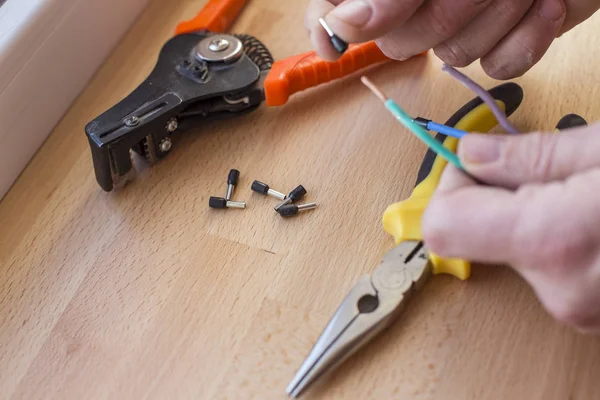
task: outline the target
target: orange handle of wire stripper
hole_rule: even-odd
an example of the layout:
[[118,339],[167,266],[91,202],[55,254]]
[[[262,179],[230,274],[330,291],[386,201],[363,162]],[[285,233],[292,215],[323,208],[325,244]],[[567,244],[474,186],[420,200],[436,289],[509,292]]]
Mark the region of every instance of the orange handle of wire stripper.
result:
[[361,44],[350,45],[347,51],[336,62],[327,62],[318,57],[315,52],[309,52],[280,61],[274,63],[264,82],[265,98],[267,106],[280,106],[285,104],[291,95],[298,92],[345,76],[371,65],[381,62],[390,60],[382,52],[373,41]]
[[177,35],[203,30],[205,29],[217,33],[222,33],[228,30],[234,22],[247,2],[247,0],[209,0],[203,8],[192,20],[182,22],[177,25],[176,32]]

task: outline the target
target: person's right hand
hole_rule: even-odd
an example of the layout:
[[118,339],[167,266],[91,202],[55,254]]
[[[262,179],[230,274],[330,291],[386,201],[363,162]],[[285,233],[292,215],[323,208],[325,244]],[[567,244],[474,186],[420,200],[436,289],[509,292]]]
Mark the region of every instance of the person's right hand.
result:
[[455,67],[464,67],[479,59],[486,73],[494,79],[512,79],[525,73],[541,59],[555,38],[588,18],[600,8],[600,0],[373,0],[311,0],[305,19],[305,25],[309,31],[313,47],[322,58],[332,61],[340,57],[329,43],[329,38],[317,21],[322,17],[339,37],[349,43],[357,43],[375,40],[383,52],[392,59],[404,60],[430,49],[443,61]]
[[423,234],[427,247],[441,256],[491,264],[502,264],[511,266],[529,283],[546,309],[559,320],[582,331],[600,334],[600,189],[600,123],[557,133],[527,133],[516,135],[469,134],[460,140],[457,154],[466,170],[474,177],[493,186],[479,185],[451,165],[447,166],[423,218]]

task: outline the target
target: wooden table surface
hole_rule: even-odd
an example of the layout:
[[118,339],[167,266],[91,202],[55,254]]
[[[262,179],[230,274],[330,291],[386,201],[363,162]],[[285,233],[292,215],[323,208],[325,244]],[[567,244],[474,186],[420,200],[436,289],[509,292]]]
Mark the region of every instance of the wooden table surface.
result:
[[[84,125],[133,89],[151,69],[161,45],[170,37],[177,22],[194,15],[204,1],[183,0],[166,2],[155,0],[81,95],[0,205],[0,397],[19,399],[175,399],[285,399],[285,388],[343,297],[360,276],[371,271],[393,243],[379,222],[386,206],[409,196],[425,147],[393,121],[378,101],[354,78],[321,87],[295,97],[287,106],[276,109],[263,108],[245,118],[208,124],[182,136],[170,155],[154,167],[141,170],[137,178],[122,191],[105,193],[96,185]],[[593,383],[600,373],[600,340],[575,334],[546,315],[528,286],[508,268],[476,266],[471,280],[463,282],[447,276],[436,276],[413,301],[398,322],[320,385],[305,394],[307,399],[371,398],[396,399],[598,399],[598,384]],[[592,121],[600,117],[599,88],[589,83],[600,78],[598,17],[556,42],[542,63],[518,81],[525,89],[525,101],[512,120],[522,129],[551,129],[565,113],[578,112]],[[440,64],[431,56],[375,68],[368,74],[411,113],[443,120],[473,95],[439,70]],[[307,1],[252,0],[233,30],[255,35],[267,43],[277,60],[310,49],[302,21]],[[285,192],[301,182],[320,208],[285,221],[272,210],[275,201],[249,191],[252,180],[260,179]],[[247,201],[247,210],[212,210],[207,207],[209,195],[223,196],[228,169],[239,168],[242,177],[234,198]],[[496,84],[475,65],[467,72],[488,87]]]

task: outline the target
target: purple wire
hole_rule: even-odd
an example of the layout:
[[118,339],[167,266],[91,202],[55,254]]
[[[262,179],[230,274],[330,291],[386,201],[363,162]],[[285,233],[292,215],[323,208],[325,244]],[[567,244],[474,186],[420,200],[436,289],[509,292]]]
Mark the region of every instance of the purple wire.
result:
[[450,66],[444,63],[442,69],[445,73],[446,72],[466,86],[468,88],[477,94],[490,109],[495,116],[500,125],[509,133],[514,134],[518,134],[519,132],[511,123],[507,118],[505,113],[500,108],[493,97],[483,88],[461,72]]

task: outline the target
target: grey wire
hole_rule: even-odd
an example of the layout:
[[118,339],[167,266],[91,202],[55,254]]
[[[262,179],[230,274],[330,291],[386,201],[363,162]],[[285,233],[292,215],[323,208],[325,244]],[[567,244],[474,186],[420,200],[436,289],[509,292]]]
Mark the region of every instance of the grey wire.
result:
[[483,88],[461,72],[450,66],[444,63],[442,69],[445,73],[446,72],[466,86],[468,88],[477,94],[491,110],[498,122],[508,133],[515,134],[520,133],[507,118],[505,113],[500,108],[493,97]]

